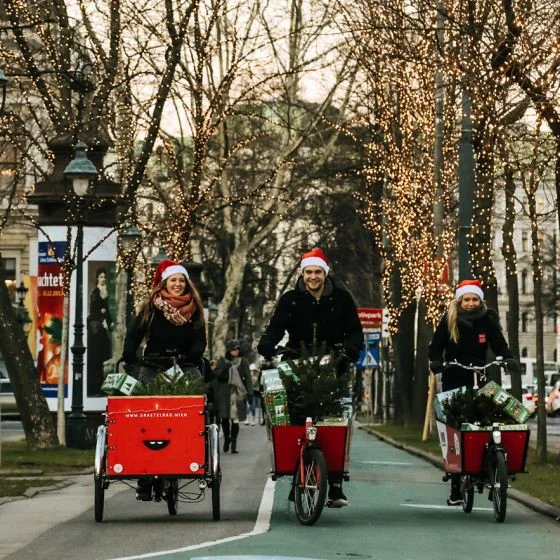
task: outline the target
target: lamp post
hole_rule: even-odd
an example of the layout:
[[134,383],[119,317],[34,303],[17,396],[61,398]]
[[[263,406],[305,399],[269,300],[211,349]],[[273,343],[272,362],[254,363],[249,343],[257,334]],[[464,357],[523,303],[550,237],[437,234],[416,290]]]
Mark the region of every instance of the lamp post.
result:
[[131,319],[134,317],[133,297],[132,290],[132,280],[134,269],[134,260],[133,260],[138,248],[138,243],[142,236],[141,232],[138,228],[131,226],[126,229],[121,235],[121,247],[124,253],[124,265],[126,273],[126,315],[125,326],[127,334]]
[[[71,348],[72,354],[72,368],[73,372],[71,413],[68,418],[68,432],[67,443],[68,447],[82,449],[86,448],[86,417],[83,411],[83,380],[85,347],[83,340],[83,230],[84,220],[79,203],[76,219],[77,230],[76,239],[76,285],[74,335],[74,343]],[[86,195],[89,189],[90,181],[98,176],[98,171],[86,155],[87,145],[80,141],[75,146],[75,156],[65,168],[64,175],[72,181],[72,187],[79,200]]]
[[28,335],[31,325],[32,321],[30,317],[26,307],[24,305],[24,300],[26,295],[28,291],[28,289],[21,280],[19,286],[15,289],[17,296],[18,300],[18,304],[16,310],[18,321],[22,326],[25,334]]
[[0,114],[4,113],[6,97],[6,92],[9,81],[6,77],[4,72],[1,68],[0,71],[0,88],[2,91],[2,96],[0,104]]

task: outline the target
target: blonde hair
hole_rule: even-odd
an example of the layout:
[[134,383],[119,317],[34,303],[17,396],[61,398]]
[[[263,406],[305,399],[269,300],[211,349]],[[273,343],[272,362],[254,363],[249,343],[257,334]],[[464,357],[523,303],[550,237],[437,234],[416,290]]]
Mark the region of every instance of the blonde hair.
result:
[[[461,296],[460,298],[454,299],[450,302],[447,312],[447,317],[448,329],[450,338],[456,345],[459,341],[459,332],[457,319],[460,306],[460,302],[462,298]],[[482,299],[480,302],[480,308],[484,310],[486,309],[486,305]]]
[[[153,301],[154,295],[159,294],[166,285],[167,279],[163,279],[156,287],[151,290],[149,295],[143,303],[140,309],[140,313],[141,317],[140,322],[142,326],[150,324],[152,319],[155,308]],[[186,288],[185,293],[189,292],[192,294],[197,310],[194,315],[196,320],[192,322],[196,329],[205,325],[204,309],[201,297],[198,291],[190,279],[185,277],[186,279]]]

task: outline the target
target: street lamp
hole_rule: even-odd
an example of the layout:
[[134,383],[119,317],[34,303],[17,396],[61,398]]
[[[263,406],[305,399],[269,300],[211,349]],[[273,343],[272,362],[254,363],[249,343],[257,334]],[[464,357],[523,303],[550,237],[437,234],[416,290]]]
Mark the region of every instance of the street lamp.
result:
[[[86,417],[83,411],[83,379],[85,347],[83,341],[83,231],[84,219],[79,204],[76,219],[77,230],[76,239],[76,281],[74,343],[71,349],[73,358],[72,363],[73,375],[71,412],[68,418],[68,434],[67,443],[68,447],[82,449],[86,448]],[[80,141],[75,146],[75,156],[64,170],[64,176],[71,180],[74,192],[80,199],[87,194],[91,180],[98,177],[98,171],[88,158],[86,153],[87,145]]]
[[124,253],[123,257],[124,267],[127,275],[126,296],[126,320],[125,322],[126,332],[128,332],[130,322],[134,315],[132,287],[132,280],[134,269],[134,261],[138,248],[139,241],[141,240],[142,234],[138,228],[131,226],[126,229],[121,235],[120,239],[121,243],[121,247]]
[[1,68],[0,71],[0,87],[2,91],[2,98],[0,104],[0,114],[4,113],[6,97],[6,92],[9,81],[6,77],[4,72]]
[[29,332],[32,322],[27,309],[24,305],[24,300],[28,290],[28,289],[21,280],[19,286],[15,289],[17,296],[18,300],[18,304],[16,310],[18,322],[22,325],[24,333],[27,335]]

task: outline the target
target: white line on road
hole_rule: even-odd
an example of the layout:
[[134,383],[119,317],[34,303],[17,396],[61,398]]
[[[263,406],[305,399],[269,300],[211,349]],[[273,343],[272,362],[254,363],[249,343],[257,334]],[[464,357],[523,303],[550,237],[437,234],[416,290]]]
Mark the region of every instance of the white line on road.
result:
[[[451,511],[458,511],[463,512],[462,507],[442,505],[436,504],[408,504],[404,503],[399,505],[402,507],[406,507],[424,509],[445,509]],[[485,508],[473,507],[473,511],[493,511],[493,508]]]
[[170,554],[189,551],[234,541],[261,534],[269,531],[275,488],[275,482],[268,478],[263,493],[256,522],[252,531],[238,535],[214,541],[210,541],[181,548],[163,551],[109,559],[112,560],[132,560],[155,557]]
[[354,461],[354,463],[371,464],[383,465],[396,466],[410,466],[414,464],[411,462],[404,462],[384,461],[362,460],[360,461]]

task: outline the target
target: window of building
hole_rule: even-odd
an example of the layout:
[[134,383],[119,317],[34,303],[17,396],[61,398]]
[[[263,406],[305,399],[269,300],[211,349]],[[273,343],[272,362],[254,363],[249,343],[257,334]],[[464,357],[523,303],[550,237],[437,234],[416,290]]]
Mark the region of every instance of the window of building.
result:
[[526,231],[522,231],[521,240],[521,249],[523,252],[527,252],[528,250],[528,232]]
[[527,332],[528,322],[528,314],[527,312],[523,312],[521,316],[521,331],[523,332]]
[[17,275],[17,259],[14,257],[8,257],[6,258],[2,257],[1,259],[4,270],[5,279],[9,292],[12,302],[15,302],[15,294]]
[[0,153],[0,192],[3,196],[7,196],[7,194],[12,188],[17,165],[16,154],[16,149],[12,146],[3,144]]
[[521,273],[521,294],[526,296],[527,292],[527,284],[528,274],[527,270],[523,270]]
[[521,357],[528,357],[528,351],[527,347],[523,347],[521,353]]

